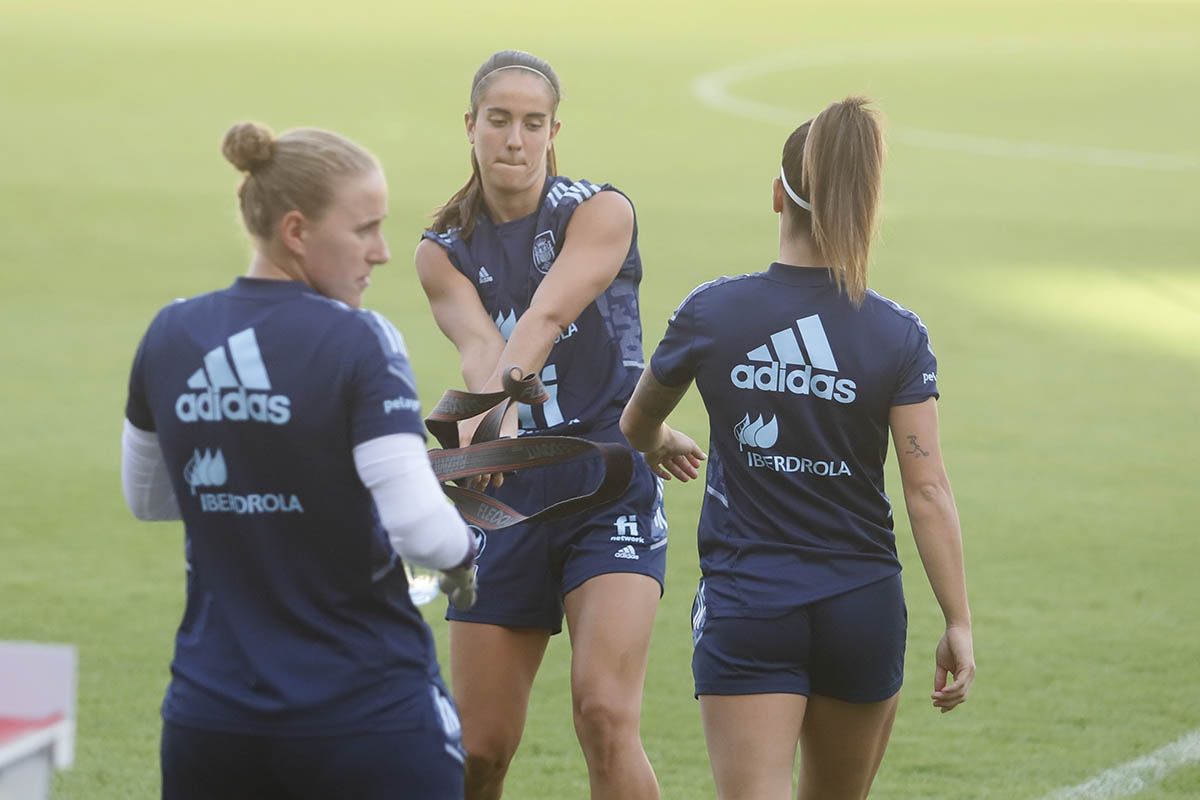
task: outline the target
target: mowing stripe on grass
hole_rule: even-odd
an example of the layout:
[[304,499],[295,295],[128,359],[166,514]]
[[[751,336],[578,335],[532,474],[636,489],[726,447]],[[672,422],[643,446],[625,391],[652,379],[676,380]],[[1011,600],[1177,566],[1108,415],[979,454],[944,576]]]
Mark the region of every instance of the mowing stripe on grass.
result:
[[[1158,38],[1142,40],[1065,43],[1023,39],[987,39],[916,43],[902,46],[869,46],[821,50],[759,58],[702,75],[693,81],[692,92],[705,105],[736,116],[772,123],[797,124],[807,112],[738,97],[730,87],[748,79],[800,68],[869,63],[890,63],[947,56],[1014,55],[1040,51],[1055,52],[1062,51],[1196,47],[1194,38]],[[890,139],[916,147],[988,156],[1177,172],[1200,172],[1200,156],[1151,152],[1090,146],[1066,145],[900,127],[890,131]]]
[[1101,773],[1086,782],[1073,787],[1062,789],[1047,796],[1042,800],[1111,800],[1135,795],[1161,781],[1175,770],[1200,761],[1200,728],[1185,735],[1176,741],[1147,755]]

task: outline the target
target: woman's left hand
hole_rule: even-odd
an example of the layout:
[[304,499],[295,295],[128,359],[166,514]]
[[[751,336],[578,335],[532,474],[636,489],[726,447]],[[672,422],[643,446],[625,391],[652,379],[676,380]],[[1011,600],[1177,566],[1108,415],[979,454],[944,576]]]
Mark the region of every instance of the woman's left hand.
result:
[[975,677],[976,667],[974,655],[972,634],[969,626],[949,625],[939,643],[935,655],[935,668],[934,691],[931,696],[934,706],[939,708],[942,713],[949,712],[966,700]]
[[647,462],[655,474],[665,480],[670,480],[673,476],[683,482],[697,478],[700,463],[706,459],[706,455],[690,437],[672,429],[664,423],[657,446],[644,452]]

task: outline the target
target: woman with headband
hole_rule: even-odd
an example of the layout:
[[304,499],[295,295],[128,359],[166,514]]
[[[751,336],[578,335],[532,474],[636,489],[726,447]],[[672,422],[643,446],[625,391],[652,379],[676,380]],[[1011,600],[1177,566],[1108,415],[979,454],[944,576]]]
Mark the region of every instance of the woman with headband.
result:
[[719,798],[790,798],[796,747],[801,749],[799,800],[865,798],[886,749],[901,687],[907,620],[883,468],[891,429],[911,525],[924,566],[947,624],[937,648],[932,703],[945,713],[965,701],[975,670],[959,522],[938,439],[936,360],[920,317],[867,288],[867,262],[879,204],[884,147],[880,123],[864,98],[850,98],[830,106],[794,131],[784,144],[781,170],[773,185],[773,210],[780,215],[779,258],[764,272],[714,280],[695,289],[677,309],[621,421],[622,430],[659,473],[687,480],[695,476],[695,454],[664,421],[694,380],[710,417],[710,453],[698,536],[702,575],[693,610],[693,674]]
[[[458,350],[466,388],[476,392],[495,391],[509,367],[540,375],[551,397],[543,406],[521,407],[505,425],[506,433],[569,435],[625,444],[617,423],[643,366],[637,291],[642,271],[631,201],[610,185],[559,176],[554,153],[561,93],[557,76],[547,62],[518,50],[493,54],[475,74],[464,124],[471,149],[472,177],[439,210],[415,253],[416,267],[438,325]],[[486,538],[478,552],[479,603],[468,611],[449,609],[452,684],[463,720],[468,798],[497,798],[522,734],[532,685],[551,635],[560,632],[565,611],[572,645],[571,683],[575,729],[588,765],[592,798],[657,798],[657,782],[640,741],[640,709],[651,630],[662,589],[667,538],[660,483],[639,456],[630,488],[620,500],[584,514],[547,524],[521,525]],[[597,481],[591,464],[582,468],[492,476],[494,496],[525,512],[588,490]],[[469,441],[472,426],[464,425],[462,440]]]

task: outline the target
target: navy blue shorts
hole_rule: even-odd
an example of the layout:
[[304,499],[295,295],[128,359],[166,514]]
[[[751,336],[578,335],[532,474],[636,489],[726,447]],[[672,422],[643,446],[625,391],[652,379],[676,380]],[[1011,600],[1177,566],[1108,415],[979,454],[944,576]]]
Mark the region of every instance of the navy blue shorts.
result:
[[864,703],[883,701],[899,692],[903,678],[907,619],[900,574],[799,608],[772,619],[712,617],[704,612],[702,600],[703,582],[693,609],[693,671],[696,695],[726,695],[780,693],[824,696],[849,702]]
[[460,723],[453,705],[442,691],[432,690],[427,716],[420,729],[323,737],[266,736],[203,730],[164,721],[160,752],[163,800],[326,800],[331,797],[358,800],[461,800],[465,791]]
[[[570,517],[545,523],[525,523],[489,533],[473,528],[481,548],[477,561],[478,601],[469,612],[448,608],[446,619],[561,632],[564,595],[591,578],[608,573],[645,574],[663,585],[668,531],[664,512],[662,482],[650,470],[642,455],[635,453],[634,474],[628,491],[614,503]],[[529,470],[509,476],[493,496],[528,514],[552,503],[588,491],[599,480],[599,458],[590,458],[548,468]]]

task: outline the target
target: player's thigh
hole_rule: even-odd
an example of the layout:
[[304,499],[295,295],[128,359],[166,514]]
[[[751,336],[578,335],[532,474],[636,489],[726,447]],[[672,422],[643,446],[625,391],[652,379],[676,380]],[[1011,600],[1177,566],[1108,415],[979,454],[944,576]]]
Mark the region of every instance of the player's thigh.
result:
[[649,469],[640,454],[636,458],[633,477],[625,495],[604,507],[563,520],[559,526],[560,534],[554,537],[555,556],[561,563],[561,593],[568,597],[586,583],[600,576],[615,573],[625,573],[647,576],[658,584],[660,598],[665,580],[668,531],[663,502],[662,482]]
[[578,704],[580,700],[597,699],[609,706],[624,706],[636,717],[640,708],[651,634],[662,588],[655,578],[639,573],[614,572],[595,576],[572,590],[564,599],[564,603],[572,647],[572,690]]
[[854,703],[813,694],[810,698],[801,734],[801,764],[798,800],[859,800],[866,797],[885,752],[898,705],[898,695],[874,703]]
[[449,624],[451,673],[455,699],[462,720],[464,741],[468,751],[515,748],[523,729],[532,685],[549,641],[550,631],[531,628],[512,628],[488,624],[454,621]]
[[[474,527],[478,552],[476,566],[478,600],[472,608],[463,610],[447,607],[447,620],[516,628],[541,628],[552,634],[560,631],[562,622],[561,575],[555,552],[554,530],[550,525],[538,523],[523,523],[501,531],[484,531]],[[512,494],[524,498],[519,500],[507,495],[502,499],[515,507],[525,509],[542,505],[543,487],[519,474],[513,480]]]
[[771,618],[710,616],[702,581],[692,612],[694,649],[692,667],[714,776],[720,798],[782,798],[790,796],[795,752],[806,709],[809,686],[810,635],[807,612],[804,606]]
[[809,612],[813,644],[812,689],[808,711],[801,736],[801,800],[857,798],[865,797],[884,755],[895,715],[903,673],[907,617],[899,574],[811,605]]
[[719,800],[790,800],[793,768],[797,743],[806,713],[807,698],[798,694],[775,693],[736,695],[701,695],[699,699],[706,742]]

